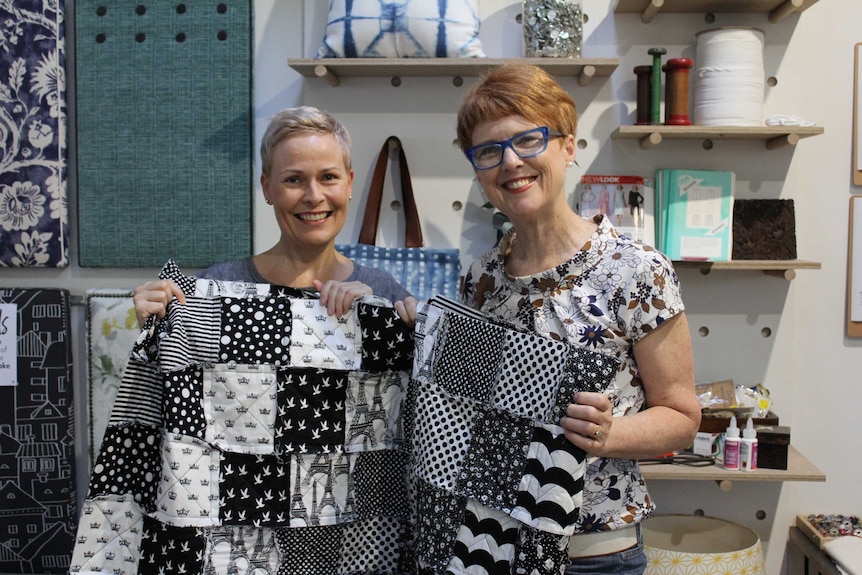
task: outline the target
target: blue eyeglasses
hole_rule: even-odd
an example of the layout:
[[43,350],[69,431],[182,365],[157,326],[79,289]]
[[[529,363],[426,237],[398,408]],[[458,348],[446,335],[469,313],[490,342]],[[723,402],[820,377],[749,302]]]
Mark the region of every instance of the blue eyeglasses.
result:
[[505,141],[477,145],[465,150],[465,154],[473,166],[478,170],[486,170],[496,167],[502,163],[505,149],[510,147],[518,157],[523,159],[536,156],[544,152],[547,148],[549,137],[560,137],[564,135],[558,131],[550,130],[546,125],[517,134]]

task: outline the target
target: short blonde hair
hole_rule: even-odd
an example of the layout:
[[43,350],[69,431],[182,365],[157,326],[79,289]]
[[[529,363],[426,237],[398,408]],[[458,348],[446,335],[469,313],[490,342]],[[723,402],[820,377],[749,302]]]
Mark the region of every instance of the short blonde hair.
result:
[[282,110],[271,119],[261,141],[260,152],[263,174],[269,177],[272,164],[272,154],[275,147],[285,139],[298,134],[329,134],[333,135],[341,148],[345,166],[348,171],[352,168],[351,149],[352,144],[350,135],[346,128],[333,116],[329,113],[310,106],[303,106]]

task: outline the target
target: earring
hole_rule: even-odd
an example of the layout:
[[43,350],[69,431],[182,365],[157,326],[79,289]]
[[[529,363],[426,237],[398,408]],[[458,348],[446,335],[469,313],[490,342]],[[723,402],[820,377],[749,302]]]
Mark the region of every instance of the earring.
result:
[[349,202],[350,201],[352,200],[352,196],[351,194],[348,198]]
[[568,161],[566,165],[570,168],[571,167],[575,164],[574,163],[573,161]]
[[265,198],[265,200],[268,205],[272,205],[272,201],[268,198]]

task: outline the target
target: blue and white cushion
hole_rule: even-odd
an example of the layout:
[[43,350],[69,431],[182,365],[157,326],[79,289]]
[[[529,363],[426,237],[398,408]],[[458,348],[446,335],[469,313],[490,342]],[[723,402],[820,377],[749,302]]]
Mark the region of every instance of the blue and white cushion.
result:
[[439,0],[435,2],[424,0],[331,0],[324,39],[317,54],[317,58],[410,58],[485,57],[479,37],[480,19],[478,15],[477,0]]

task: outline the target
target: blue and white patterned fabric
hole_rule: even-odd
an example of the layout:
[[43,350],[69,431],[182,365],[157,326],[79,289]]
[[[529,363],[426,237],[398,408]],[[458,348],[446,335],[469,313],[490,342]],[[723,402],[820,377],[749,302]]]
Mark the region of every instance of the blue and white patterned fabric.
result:
[[0,155],[0,267],[65,267],[68,263],[68,226],[66,180],[65,30],[63,1],[18,0],[0,4],[0,20],[4,23],[0,38],[0,133],[4,142]]
[[477,0],[440,0],[433,2],[426,0],[331,0],[324,40],[317,54],[317,58],[412,58],[485,57],[479,37],[480,19],[478,15]]

